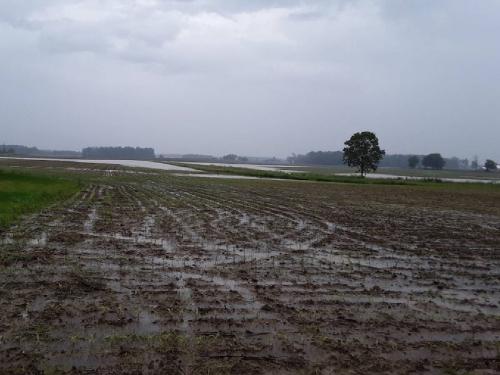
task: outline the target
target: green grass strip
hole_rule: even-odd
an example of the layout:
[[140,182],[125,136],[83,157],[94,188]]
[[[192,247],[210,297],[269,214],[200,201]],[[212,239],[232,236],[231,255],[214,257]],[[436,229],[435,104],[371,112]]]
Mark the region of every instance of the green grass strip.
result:
[[68,198],[80,189],[79,183],[74,180],[54,176],[5,170],[0,170],[0,228],[4,228],[17,220],[22,215],[38,211],[43,208],[49,205]]

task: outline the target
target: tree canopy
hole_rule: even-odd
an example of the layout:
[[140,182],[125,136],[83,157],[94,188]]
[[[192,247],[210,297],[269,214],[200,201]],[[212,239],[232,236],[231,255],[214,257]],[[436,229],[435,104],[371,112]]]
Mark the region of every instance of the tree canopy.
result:
[[413,169],[416,168],[420,161],[420,158],[418,156],[414,155],[413,155],[408,158],[408,166]]
[[248,161],[248,158],[243,156],[239,156],[235,154],[228,154],[223,156],[222,155],[221,159],[223,162],[230,163],[244,163]]
[[441,169],[445,166],[446,162],[440,153],[433,153],[426,155],[422,160],[422,165],[426,168],[437,169]]
[[377,136],[373,132],[365,131],[363,132],[358,132],[352,135],[351,138],[344,143],[346,146],[343,150],[343,162],[351,167],[356,167],[362,176],[371,171],[376,171],[378,164],[385,154],[384,150],[380,149]]
[[497,169],[497,163],[494,161],[490,159],[487,159],[484,165],[485,169],[488,171],[493,171]]
[[343,153],[340,151],[311,151],[304,155],[298,155],[294,154],[286,159],[287,161],[292,164],[320,165],[341,165],[343,162]]

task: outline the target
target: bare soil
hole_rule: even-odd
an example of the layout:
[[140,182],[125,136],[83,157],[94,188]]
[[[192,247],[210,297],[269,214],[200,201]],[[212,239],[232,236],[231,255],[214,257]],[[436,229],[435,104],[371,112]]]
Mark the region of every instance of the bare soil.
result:
[[73,374],[275,374],[464,373],[485,374],[500,373],[500,189],[390,186],[360,186],[286,181],[193,179],[160,173],[140,174],[102,169],[88,173],[93,182],[69,201],[28,218],[19,225],[1,234],[0,269],[0,374],[68,373]]

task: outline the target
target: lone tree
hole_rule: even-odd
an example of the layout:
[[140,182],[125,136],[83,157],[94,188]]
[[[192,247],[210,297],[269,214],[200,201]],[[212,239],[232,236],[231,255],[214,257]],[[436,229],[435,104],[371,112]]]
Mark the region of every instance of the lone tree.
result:
[[413,169],[416,168],[420,161],[419,157],[414,155],[408,158],[408,163],[409,167]]
[[497,169],[497,165],[496,162],[490,159],[487,159],[484,165],[485,169],[489,172],[489,171],[493,171]]
[[440,153],[432,153],[425,156],[422,160],[422,165],[426,168],[437,169],[439,170],[443,168],[446,163],[444,159],[441,155]]
[[372,132],[365,131],[353,134],[350,139],[343,143],[347,146],[343,150],[343,162],[351,167],[356,167],[363,177],[368,171],[375,171],[379,162],[385,154],[385,151],[380,149],[377,136]]

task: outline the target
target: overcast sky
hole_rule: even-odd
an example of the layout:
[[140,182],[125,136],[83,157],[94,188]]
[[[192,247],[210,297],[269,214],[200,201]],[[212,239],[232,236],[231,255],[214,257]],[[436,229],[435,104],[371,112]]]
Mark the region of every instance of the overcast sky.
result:
[[440,152],[446,156],[500,158],[500,0],[404,0],[398,1],[308,0],[0,0],[0,142],[33,145],[40,148],[77,149],[91,145],[124,145],[153,146],[157,152],[221,154],[232,152],[247,155],[283,156],[315,150],[337,150],[354,131],[372,130],[378,135],[382,146],[388,153],[419,153]]

